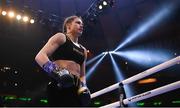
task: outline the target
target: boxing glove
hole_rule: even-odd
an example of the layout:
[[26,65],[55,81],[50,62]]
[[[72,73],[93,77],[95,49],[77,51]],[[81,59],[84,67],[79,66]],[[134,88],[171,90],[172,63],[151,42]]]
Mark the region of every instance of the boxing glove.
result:
[[59,68],[59,66],[58,66],[54,63],[50,61],[46,62],[43,66],[43,68],[49,75],[50,76],[55,79],[58,83],[58,87],[62,88],[66,88],[71,87],[74,85],[74,78],[73,76],[67,69]]

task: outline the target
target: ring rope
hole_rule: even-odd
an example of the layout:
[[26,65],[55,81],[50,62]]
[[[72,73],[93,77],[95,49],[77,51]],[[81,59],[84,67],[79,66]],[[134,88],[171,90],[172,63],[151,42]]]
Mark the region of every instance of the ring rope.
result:
[[112,85],[108,87],[96,92],[92,94],[91,93],[91,98],[94,98],[98,96],[111,91],[118,88],[119,86],[119,84],[123,84],[123,85],[131,83],[135,81],[143,78],[150,75],[160,71],[174,65],[179,63],[180,61],[180,56],[177,56],[177,57],[165,62],[158,65],[147,70],[133,76],[122,81]]
[[[165,93],[176,89],[180,88],[180,80],[178,81],[177,81],[173,83],[160,87],[146,92],[133,96],[129,98],[124,99],[123,102],[125,104],[127,104],[135,102],[146,99],[151,97]],[[110,108],[119,106],[120,101],[118,101],[113,103],[100,107],[101,108]]]

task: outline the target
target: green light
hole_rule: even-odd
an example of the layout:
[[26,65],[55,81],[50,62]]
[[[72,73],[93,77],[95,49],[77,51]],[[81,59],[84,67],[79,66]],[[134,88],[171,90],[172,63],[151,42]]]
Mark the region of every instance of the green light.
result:
[[8,100],[12,100],[17,98],[14,96],[5,96],[5,98],[3,99]]
[[22,98],[18,98],[19,100],[24,101],[31,101],[33,99],[29,98],[24,98],[26,97]]
[[180,100],[176,100],[178,101],[172,101],[173,104],[180,104]]
[[159,106],[163,103],[161,102],[154,102],[153,105],[155,106]]
[[46,99],[41,99],[40,102],[47,104],[48,102],[48,100]]
[[102,104],[98,101],[96,101],[95,100],[94,105],[99,105]]
[[137,106],[144,106],[145,103],[143,102],[139,102],[138,101]]

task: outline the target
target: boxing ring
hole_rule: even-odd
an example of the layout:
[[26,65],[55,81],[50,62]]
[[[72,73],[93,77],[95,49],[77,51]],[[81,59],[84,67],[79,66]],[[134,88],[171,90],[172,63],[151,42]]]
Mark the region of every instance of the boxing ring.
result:
[[[162,70],[170,67],[177,64],[180,64],[180,56],[177,56],[177,57],[165,62],[158,65],[149,69],[138,74],[124,80],[118,83],[112,85],[108,87],[96,92],[91,94],[91,98],[94,98],[101,95],[116,89],[118,88],[122,89],[123,85],[128,84],[143,78],[150,75],[158,72]],[[124,99],[123,98],[123,97],[121,93],[120,96],[119,101],[103,106],[100,107],[103,108],[107,108],[116,107],[118,106],[123,107],[125,105],[135,102],[152,97],[158,95],[180,88],[180,80],[173,83],[169,84],[168,84],[164,86],[148,91],[131,97]]]

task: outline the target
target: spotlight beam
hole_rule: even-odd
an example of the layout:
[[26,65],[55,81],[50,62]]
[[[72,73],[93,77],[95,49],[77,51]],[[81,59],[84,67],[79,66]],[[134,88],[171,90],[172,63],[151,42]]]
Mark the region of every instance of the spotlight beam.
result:
[[116,51],[123,47],[129,43],[133,40],[142,36],[144,32],[145,33],[146,32],[156,25],[160,23],[160,21],[161,21],[167,17],[171,12],[172,10],[172,6],[173,8],[172,3],[171,5],[165,6],[156,13],[152,16],[154,17],[151,17],[145,21],[145,23],[140,26],[128,36],[129,37],[114,50],[115,51]]
[[[113,66],[113,68],[116,74],[117,83],[118,82],[119,82],[125,79],[123,75],[122,76],[122,71],[118,68],[117,64],[114,59],[111,53],[110,54],[111,59]],[[127,97],[130,97],[134,95],[134,94],[130,86],[128,85],[124,85],[125,93]]]
[[102,53],[94,57],[86,62],[86,66],[87,66],[99,58],[104,54]]
[[86,78],[89,79],[89,78],[95,70],[97,67],[102,61],[106,55],[107,54],[104,55],[98,60],[94,66],[90,68],[91,69],[87,71]]
[[135,63],[145,66],[152,66],[156,64],[158,64],[167,60],[171,58],[172,58],[172,54],[171,56],[168,52],[161,49],[156,49],[142,50],[144,49],[140,50],[136,49],[135,50],[131,50],[123,51],[120,52],[120,51],[112,53],[113,54],[115,54],[119,56],[127,59]]
[[112,62],[114,71],[115,71],[116,77],[116,78],[118,82],[124,79],[123,75],[120,73],[122,73],[118,67],[118,66],[113,57],[111,53],[110,52],[110,57]]

